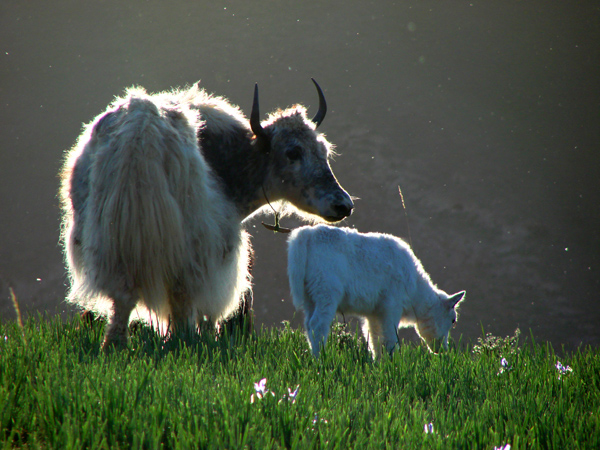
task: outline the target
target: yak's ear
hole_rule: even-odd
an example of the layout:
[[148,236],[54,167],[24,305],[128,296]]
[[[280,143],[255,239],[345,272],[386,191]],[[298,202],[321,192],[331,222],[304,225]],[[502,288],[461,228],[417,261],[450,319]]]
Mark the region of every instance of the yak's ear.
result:
[[463,299],[466,293],[466,291],[461,291],[459,292],[454,294],[447,299],[446,302],[448,309],[452,309],[456,307]]

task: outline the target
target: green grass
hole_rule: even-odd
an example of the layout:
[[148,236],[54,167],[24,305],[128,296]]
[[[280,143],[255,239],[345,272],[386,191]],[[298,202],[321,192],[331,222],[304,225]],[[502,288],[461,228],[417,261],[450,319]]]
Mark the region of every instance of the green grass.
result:
[[[101,353],[102,327],[82,324],[76,319],[66,325],[57,319],[29,319],[22,328],[15,322],[0,324],[0,442],[3,448],[254,448],[396,448],[491,449],[509,444],[514,448],[600,448],[600,357],[597,349],[588,348],[558,359],[550,345],[529,343],[517,345],[517,338],[497,339],[487,336],[477,348],[456,348],[439,355],[430,354],[424,347],[405,343],[394,355],[374,364],[363,342],[336,326],[320,361],[312,357],[302,331],[289,328],[263,330],[252,336],[226,336],[217,341],[207,335],[179,336],[165,342],[145,327],[132,336],[128,350]],[[251,402],[255,382],[267,377],[267,389],[273,392]],[[300,385],[295,403],[284,394]],[[562,373],[555,367],[558,360],[573,371]],[[433,434],[424,430],[433,423]]]

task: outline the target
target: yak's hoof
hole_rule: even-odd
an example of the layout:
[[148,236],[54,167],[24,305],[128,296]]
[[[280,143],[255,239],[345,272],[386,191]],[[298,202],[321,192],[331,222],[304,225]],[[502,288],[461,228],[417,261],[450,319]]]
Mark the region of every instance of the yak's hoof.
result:
[[106,352],[111,352],[117,350],[123,350],[127,348],[127,340],[117,339],[109,339],[105,338],[104,340],[101,348],[103,352],[108,353]]

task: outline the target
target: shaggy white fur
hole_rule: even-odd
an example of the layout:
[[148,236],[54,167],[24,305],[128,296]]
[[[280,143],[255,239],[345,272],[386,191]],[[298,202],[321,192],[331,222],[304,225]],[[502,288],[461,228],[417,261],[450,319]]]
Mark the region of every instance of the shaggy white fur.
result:
[[[66,253],[73,284],[67,301],[112,317],[115,335],[106,334],[112,340],[122,342],[131,311],[137,305],[134,317],[164,326],[169,322],[193,326],[205,316],[215,321],[228,316],[238,307],[241,293],[249,287],[247,267],[250,248],[247,236],[241,228],[233,202],[226,198],[199,150],[196,131],[201,124],[198,112],[185,107],[186,103],[160,102],[161,98],[151,98],[141,89],[133,89],[109,108],[110,116],[102,115],[90,125],[69,156],[63,176],[63,195]],[[120,317],[115,310],[120,307],[125,311]],[[81,197],[82,204],[73,207]]]

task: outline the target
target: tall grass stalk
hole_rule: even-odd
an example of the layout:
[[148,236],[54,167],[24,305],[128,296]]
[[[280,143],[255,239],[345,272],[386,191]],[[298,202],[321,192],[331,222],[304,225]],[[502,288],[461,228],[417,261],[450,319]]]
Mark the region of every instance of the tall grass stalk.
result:
[[[251,336],[227,332],[217,340],[211,334],[176,336],[166,340],[144,327],[131,336],[129,350],[101,353],[102,325],[86,325],[75,319],[68,323],[40,317],[28,320],[21,329],[15,322],[0,324],[0,439],[3,448],[186,448],[395,448],[491,449],[509,444],[514,448],[600,448],[600,357],[596,349],[586,348],[559,359],[549,344],[518,344],[509,339],[474,352],[474,348],[456,349],[434,356],[423,347],[405,343],[391,356],[374,363],[362,339],[336,325],[320,360],[313,359],[303,333],[286,326],[282,329],[264,329]],[[259,397],[255,384],[265,377],[267,381]]]

